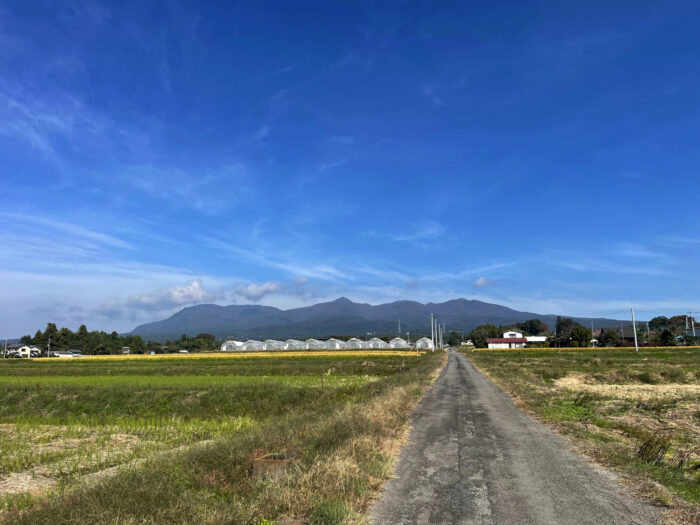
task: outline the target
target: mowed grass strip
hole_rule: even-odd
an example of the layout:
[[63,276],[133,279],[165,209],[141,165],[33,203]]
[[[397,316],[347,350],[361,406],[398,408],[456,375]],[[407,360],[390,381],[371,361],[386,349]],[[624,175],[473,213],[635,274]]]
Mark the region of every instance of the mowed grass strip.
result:
[[[134,361],[102,361],[100,373],[112,382],[100,384],[100,376],[85,362],[60,364],[60,369],[80,370],[80,374],[55,376],[38,385],[35,363],[0,367],[0,372],[13,369],[1,380],[11,378],[0,390],[0,432],[13,437],[11,453],[25,458],[24,473],[0,473],[0,478],[30,474],[43,481],[47,478],[57,482],[48,491],[0,495],[0,520],[15,523],[253,523],[273,522],[283,515],[301,517],[313,523],[343,523],[358,519],[390,473],[393,459],[406,432],[408,415],[443,361],[443,353],[408,358],[404,356],[284,358],[218,361],[241,363],[236,377],[232,367],[221,375],[212,375],[211,360],[190,360],[189,368],[168,360],[161,362],[170,375],[139,374],[143,366],[132,366]],[[289,477],[276,481],[250,477],[251,459],[262,452],[286,452],[301,461]],[[130,466],[103,477],[99,470],[120,464]],[[30,454],[20,454],[32,445],[44,464],[32,462]],[[199,365],[203,368],[186,375],[179,387],[177,371],[186,372]],[[253,376],[257,367],[277,377]],[[38,362],[43,367],[54,370],[54,362]],[[77,453],[61,456],[71,445]],[[119,376],[112,376],[111,365],[120,369]]]
[[26,387],[39,386],[95,386],[99,387],[120,386],[130,386],[136,388],[147,386],[178,389],[190,387],[200,387],[205,388],[218,386],[249,385],[256,385],[268,383],[279,383],[290,386],[307,387],[323,387],[359,385],[378,379],[374,376],[360,376],[350,375],[342,376],[330,374],[312,375],[283,376],[279,375],[267,376],[242,376],[226,375],[222,376],[208,375],[159,376],[155,375],[65,376],[0,376],[0,388]]
[[581,440],[589,453],[605,464],[616,468],[636,482],[642,491],[661,504],[690,503],[690,514],[700,519],[700,350],[684,348],[662,349],[627,349],[570,351],[533,350],[464,352],[467,357],[522,405],[563,432]]
[[270,353],[263,358],[245,354],[235,359],[224,359],[208,357],[189,359],[169,356],[158,359],[147,359],[135,357],[122,356],[118,359],[94,359],[74,358],[70,359],[0,360],[0,377],[17,376],[62,376],[85,375],[89,376],[142,375],[178,376],[197,375],[279,376],[332,374],[339,375],[363,375],[368,374],[376,376],[393,375],[399,369],[420,356],[414,353],[366,355],[362,353],[347,355],[327,355],[320,353],[316,355],[296,355],[292,358]]

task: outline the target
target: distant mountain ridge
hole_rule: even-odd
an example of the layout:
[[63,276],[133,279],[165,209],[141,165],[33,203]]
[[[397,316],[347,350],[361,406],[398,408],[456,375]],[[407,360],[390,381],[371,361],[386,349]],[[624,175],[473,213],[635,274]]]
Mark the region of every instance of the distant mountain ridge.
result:
[[[379,334],[395,334],[400,320],[403,334],[408,331],[415,335],[430,333],[430,314],[435,313],[448,330],[470,331],[480,324],[491,323],[498,325],[506,325],[531,319],[540,319],[553,328],[556,321],[556,315],[522,312],[503,306],[476,300],[456,299],[440,303],[422,303],[404,300],[374,306],[366,303],[356,303],[342,296],[337,300],[294,309],[284,310],[269,306],[253,305],[227,305],[202,304],[185,308],[166,319],[137,326],[130,333],[148,340],[164,341],[178,338],[183,334],[194,336],[200,333],[210,333],[220,338],[231,337],[242,339],[325,337],[336,335],[365,336],[368,332]],[[592,320],[596,328],[619,326],[620,321],[601,318],[573,318],[588,327]]]

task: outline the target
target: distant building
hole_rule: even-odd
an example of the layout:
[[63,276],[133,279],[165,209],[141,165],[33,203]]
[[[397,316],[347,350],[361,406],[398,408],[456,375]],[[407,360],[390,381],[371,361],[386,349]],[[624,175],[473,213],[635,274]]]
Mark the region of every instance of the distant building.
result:
[[408,342],[402,338],[398,337],[395,338],[394,338],[389,342],[389,346],[392,348],[399,349],[404,348],[408,348],[409,346]]
[[305,344],[305,349],[323,349],[327,346],[325,346],[325,342],[315,339],[311,338],[313,339],[308,339]]
[[367,343],[357,338],[350,338],[346,343],[346,348],[351,349],[358,349],[365,348],[367,347]]
[[487,341],[488,348],[493,349],[522,348],[524,348],[528,341],[521,332],[514,330],[511,330],[504,332],[500,338],[488,338]]
[[244,342],[228,339],[221,345],[220,350],[226,352],[235,351],[239,351],[243,350]]
[[127,355],[130,354],[131,351],[129,346],[124,346],[123,348],[122,346],[121,352],[123,355]]
[[425,337],[418,339],[416,342],[416,349],[430,350],[434,350],[434,346],[432,341],[429,337]]
[[259,351],[263,350],[263,344],[261,341],[253,340],[249,340],[242,344],[243,345],[241,349],[245,351]]
[[376,349],[380,349],[389,348],[389,343],[386,342],[381,339],[377,338],[373,338],[368,341],[368,344],[369,348]]
[[282,350],[285,344],[281,341],[268,339],[263,344],[263,349],[266,350]]
[[326,343],[326,348],[334,350],[337,350],[346,348],[346,344],[345,341],[339,340],[334,338],[330,338]]
[[305,344],[303,341],[292,339],[287,339],[283,344],[283,349],[286,350],[301,350],[305,348]]

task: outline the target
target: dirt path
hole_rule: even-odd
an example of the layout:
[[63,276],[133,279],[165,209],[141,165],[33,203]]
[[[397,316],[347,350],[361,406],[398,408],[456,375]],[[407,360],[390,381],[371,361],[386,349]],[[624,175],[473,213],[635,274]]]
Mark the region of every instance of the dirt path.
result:
[[371,521],[376,524],[570,524],[662,524],[663,518],[659,509],[625,495],[614,474],[586,461],[584,457],[573,452],[568,442],[518,409],[509,397],[483,375],[462,355],[450,350],[447,364],[434,385],[415,410],[412,419],[413,429],[408,444],[401,453],[395,478],[389,481],[382,499],[372,508]]

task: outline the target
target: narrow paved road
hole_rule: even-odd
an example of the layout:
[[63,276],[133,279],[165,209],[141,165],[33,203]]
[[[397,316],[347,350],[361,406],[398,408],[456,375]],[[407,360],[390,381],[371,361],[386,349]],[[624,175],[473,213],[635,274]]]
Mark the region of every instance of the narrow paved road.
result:
[[371,522],[377,524],[548,524],[652,524],[663,522],[658,508],[623,495],[614,474],[587,462],[584,457],[575,453],[564,439],[517,408],[509,397],[483,375],[463,356],[450,350],[447,364],[434,385],[414,411],[410,440],[402,452],[397,467],[397,477],[390,480],[382,497],[372,509]]

